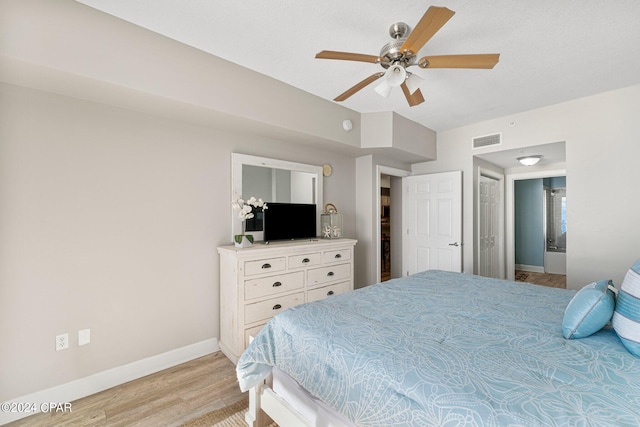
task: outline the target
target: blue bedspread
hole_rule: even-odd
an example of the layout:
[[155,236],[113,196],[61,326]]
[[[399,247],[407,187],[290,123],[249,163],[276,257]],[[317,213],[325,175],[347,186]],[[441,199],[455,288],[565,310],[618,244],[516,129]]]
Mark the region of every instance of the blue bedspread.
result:
[[270,372],[272,366],[278,366],[314,395],[360,426],[640,426],[640,359],[627,352],[612,329],[606,328],[590,337],[578,340],[564,340],[561,328],[563,312],[575,291],[564,290],[440,271],[429,271],[292,308],[275,317],[258,335],[239,360],[237,370],[241,388],[245,390],[255,385]]

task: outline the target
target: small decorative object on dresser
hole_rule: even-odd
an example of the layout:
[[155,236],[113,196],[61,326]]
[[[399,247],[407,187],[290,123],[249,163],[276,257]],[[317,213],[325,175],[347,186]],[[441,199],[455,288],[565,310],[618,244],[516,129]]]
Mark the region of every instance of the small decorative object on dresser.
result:
[[219,247],[220,265],[220,348],[227,357],[235,363],[248,344],[250,336],[255,336],[271,318],[289,308],[297,305],[353,290],[354,286],[354,258],[353,253],[356,240],[348,239],[321,240],[313,239],[290,242],[278,242],[267,245],[259,243],[247,249],[240,250],[231,245]]
[[325,213],[321,214],[321,229],[323,238],[333,239],[342,237],[342,214],[338,213],[337,209],[335,205],[331,203],[327,203],[325,206]]
[[268,208],[266,203],[261,199],[256,199],[253,195],[247,200],[240,199],[232,201],[232,208],[237,213],[238,217],[242,222],[242,233],[234,236],[235,246],[239,248],[249,247],[252,246],[254,240],[252,235],[245,234],[246,220],[254,217],[254,208],[264,210]]

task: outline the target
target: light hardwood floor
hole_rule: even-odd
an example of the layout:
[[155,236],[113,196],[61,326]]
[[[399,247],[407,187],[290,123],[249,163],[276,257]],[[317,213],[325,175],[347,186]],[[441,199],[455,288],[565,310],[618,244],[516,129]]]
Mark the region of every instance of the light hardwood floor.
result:
[[39,414],[5,425],[10,427],[25,426],[33,427],[66,426],[176,426],[209,412],[233,404],[243,397],[238,385],[234,366],[220,351],[212,354],[118,386],[73,402],[70,413],[48,414]]
[[515,270],[515,277],[516,281],[528,282],[529,283],[559,288],[566,288],[566,275],[544,273],[540,273],[525,271]]

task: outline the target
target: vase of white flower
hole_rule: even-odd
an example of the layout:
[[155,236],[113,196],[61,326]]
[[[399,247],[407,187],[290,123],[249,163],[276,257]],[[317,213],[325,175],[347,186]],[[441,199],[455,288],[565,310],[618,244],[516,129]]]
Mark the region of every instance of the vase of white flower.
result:
[[232,207],[241,221],[241,225],[242,233],[234,236],[234,242],[236,247],[243,248],[251,246],[254,240],[252,235],[245,233],[246,220],[254,217],[254,209],[259,209],[263,210],[267,209],[267,204],[261,199],[257,199],[252,196],[247,200],[239,199],[232,202]]

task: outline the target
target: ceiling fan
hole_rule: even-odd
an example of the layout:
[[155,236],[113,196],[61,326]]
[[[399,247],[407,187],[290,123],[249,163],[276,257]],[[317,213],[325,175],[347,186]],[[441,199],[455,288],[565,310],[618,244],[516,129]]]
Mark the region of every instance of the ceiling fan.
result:
[[392,88],[400,86],[410,106],[414,106],[424,102],[424,98],[419,88],[422,82],[422,78],[406,70],[409,66],[417,65],[421,68],[453,68],[492,69],[498,62],[500,54],[478,54],[426,56],[418,60],[415,58],[418,52],[433,36],[455,13],[445,7],[430,6],[413,30],[409,32],[409,26],[402,22],[394,24],[389,28],[389,34],[395,40],[383,46],[379,56],[345,52],[323,50],[317,54],[316,58],[325,59],[348,60],[380,64],[386,71],[378,72],[366,78],[335,98],[334,101],[343,101],[375,81],[383,77],[382,83],[375,88],[376,92],[385,97],[389,96]]

